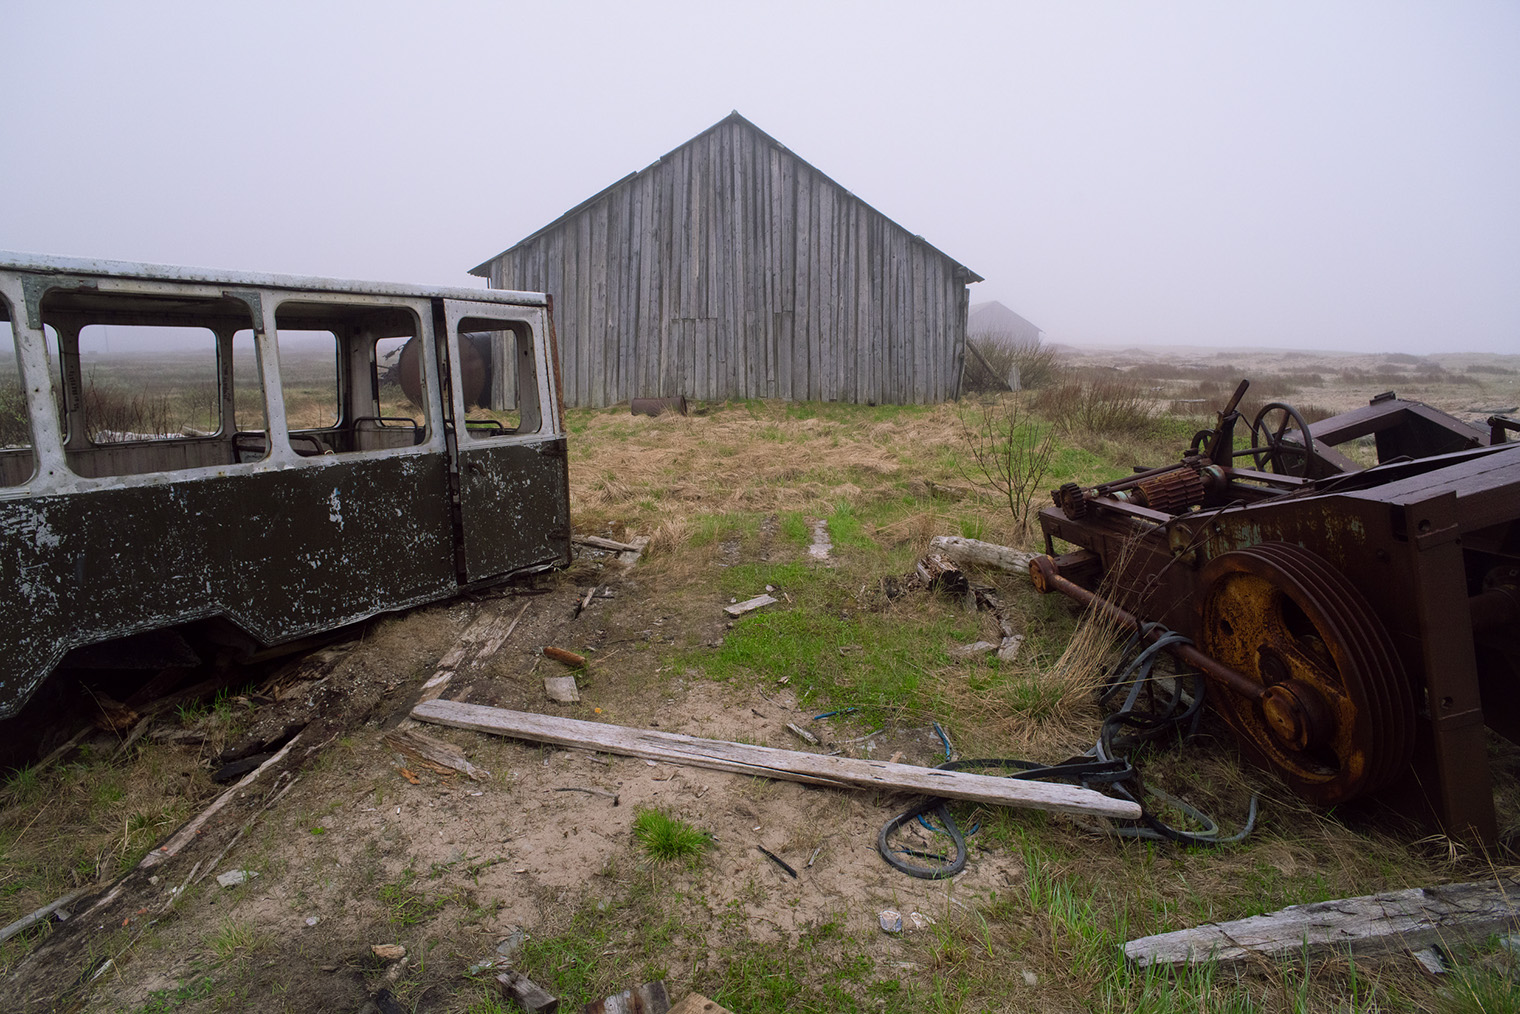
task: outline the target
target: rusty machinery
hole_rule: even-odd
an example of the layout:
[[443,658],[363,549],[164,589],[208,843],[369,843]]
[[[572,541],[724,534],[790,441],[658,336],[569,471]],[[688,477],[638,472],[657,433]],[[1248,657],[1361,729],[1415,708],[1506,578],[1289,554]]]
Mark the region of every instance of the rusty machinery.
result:
[[[1212,429],[1200,432],[1180,462],[1086,488],[1067,483],[1039,515],[1048,553],[1030,564],[1035,586],[1092,604],[1128,625],[1156,622],[1194,641],[1175,652],[1208,677],[1210,701],[1254,760],[1276,771],[1301,797],[1326,806],[1374,795],[1456,836],[1492,843],[1498,834],[1483,726],[1520,743],[1520,441],[1506,439],[1520,424],[1503,416],[1491,417],[1487,432],[1417,402],[1382,394],[1363,408],[1308,425],[1292,406],[1271,402],[1250,421],[1248,447],[1236,448],[1244,380]],[[1375,441],[1378,465],[1362,468],[1334,448],[1369,434]],[[1056,539],[1077,548],[1055,556]]]

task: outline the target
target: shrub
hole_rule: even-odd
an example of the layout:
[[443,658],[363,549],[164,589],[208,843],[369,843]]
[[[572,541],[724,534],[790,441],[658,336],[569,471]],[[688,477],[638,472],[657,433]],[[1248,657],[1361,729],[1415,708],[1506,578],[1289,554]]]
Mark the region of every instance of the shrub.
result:
[[1012,340],[1009,336],[994,332],[981,332],[967,337],[968,349],[961,388],[966,393],[1001,392],[1008,389],[1007,380],[1013,368],[1018,368],[1020,389],[1036,389],[1048,385],[1058,372],[1058,357],[1052,348],[1040,344]]
[[1109,378],[1068,380],[1039,392],[1033,406],[1065,432],[1083,431],[1107,435],[1131,435],[1148,432],[1152,426],[1151,400],[1139,386],[1129,379]]

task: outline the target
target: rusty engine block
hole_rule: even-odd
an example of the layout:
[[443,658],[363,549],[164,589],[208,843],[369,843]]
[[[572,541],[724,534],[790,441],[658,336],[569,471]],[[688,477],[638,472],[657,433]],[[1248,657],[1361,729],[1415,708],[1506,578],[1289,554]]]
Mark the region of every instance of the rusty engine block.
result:
[[[1041,591],[1060,591],[1133,626],[1156,622],[1193,639],[1177,653],[1208,678],[1209,700],[1255,761],[1274,770],[1302,797],[1325,806],[1376,797],[1456,837],[1493,844],[1499,837],[1483,726],[1520,743],[1520,441],[1506,439],[1520,424],[1504,416],[1491,417],[1487,433],[1428,406],[1384,393],[1363,408],[1308,425],[1292,406],[1271,402],[1250,422],[1248,447],[1235,447],[1244,380],[1212,429],[1199,433],[1180,462],[1088,488],[1068,483],[1039,515],[1048,553],[1031,563],[1032,580]],[[1366,434],[1375,438],[1378,464],[1364,469],[1334,448]],[[1056,556],[1056,539],[1079,548]]]

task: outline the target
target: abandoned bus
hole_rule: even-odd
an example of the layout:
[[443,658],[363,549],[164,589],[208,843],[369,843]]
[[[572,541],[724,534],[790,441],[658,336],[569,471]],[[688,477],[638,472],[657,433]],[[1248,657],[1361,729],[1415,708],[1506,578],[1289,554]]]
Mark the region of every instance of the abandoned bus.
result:
[[246,655],[374,616],[455,595],[462,589],[569,562],[567,457],[549,298],[538,293],[428,288],[0,253],[0,474],[0,719],[17,713],[52,670],[109,649],[143,659],[143,667],[195,656],[196,645],[220,645]]

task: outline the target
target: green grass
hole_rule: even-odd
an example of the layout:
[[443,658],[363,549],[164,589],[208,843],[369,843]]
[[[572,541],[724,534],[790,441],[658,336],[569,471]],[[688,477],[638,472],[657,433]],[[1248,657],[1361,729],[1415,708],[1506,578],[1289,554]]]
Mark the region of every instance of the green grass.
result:
[[174,987],[151,992],[146,1003],[136,1009],[135,1014],[163,1014],[185,1008],[193,1001],[208,999],[214,995],[216,987],[214,979],[208,975],[199,975],[183,981]]
[[229,918],[223,920],[208,942],[212,950],[220,961],[225,961],[245,956],[257,950],[268,941],[267,936],[259,931],[252,923],[244,921],[235,921]]
[[711,835],[659,810],[650,808],[639,810],[633,822],[634,837],[644,855],[657,862],[680,863],[689,866],[695,866],[712,844]]
[[378,889],[377,896],[385,912],[386,919],[392,927],[403,928],[426,922],[435,916],[449,901],[449,897],[431,898],[413,886],[418,878],[417,872],[408,866],[397,879],[383,885]]

